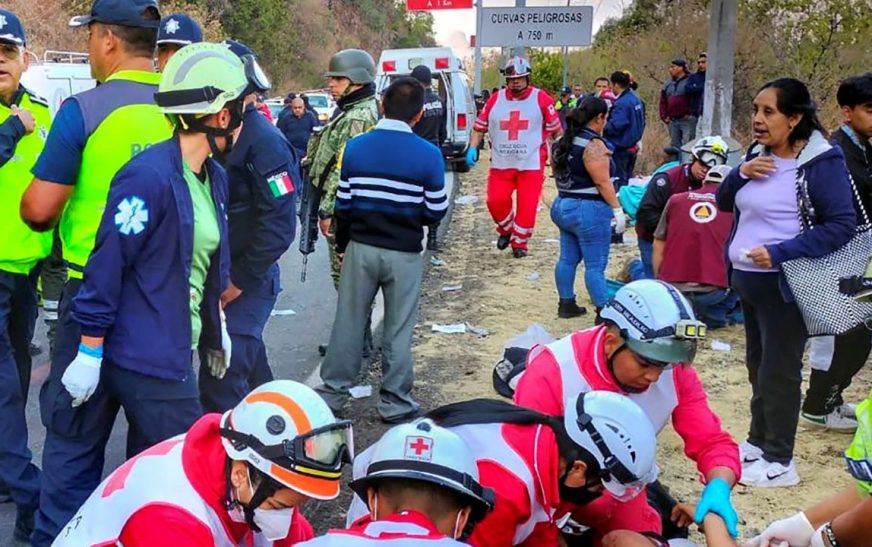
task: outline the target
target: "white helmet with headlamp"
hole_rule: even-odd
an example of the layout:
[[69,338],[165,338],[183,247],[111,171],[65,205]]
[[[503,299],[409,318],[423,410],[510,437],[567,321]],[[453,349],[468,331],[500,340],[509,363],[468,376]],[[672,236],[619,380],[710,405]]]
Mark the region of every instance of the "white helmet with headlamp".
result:
[[698,139],[691,148],[691,154],[694,158],[710,168],[720,165],[726,164],[728,159],[729,147],[725,140],[719,136],[709,136]]
[[620,288],[612,299],[605,305],[600,314],[603,319],[616,326],[620,331],[626,347],[639,356],[662,365],[677,363],[692,363],[696,353],[698,340],[705,338],[707,329],[705,324],[697,320],[691,306],[682,294],[674,287],[665,282],[652,280],[638,280],[630,283]]

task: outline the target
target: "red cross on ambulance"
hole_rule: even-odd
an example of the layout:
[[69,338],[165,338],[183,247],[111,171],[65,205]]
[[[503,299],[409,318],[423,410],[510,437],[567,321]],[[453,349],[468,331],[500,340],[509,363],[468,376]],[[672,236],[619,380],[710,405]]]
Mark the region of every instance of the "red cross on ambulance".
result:
[[423,436],[407,436],[404,454],[405,459],[424,461],[432,461],[433,440],[432,438]]

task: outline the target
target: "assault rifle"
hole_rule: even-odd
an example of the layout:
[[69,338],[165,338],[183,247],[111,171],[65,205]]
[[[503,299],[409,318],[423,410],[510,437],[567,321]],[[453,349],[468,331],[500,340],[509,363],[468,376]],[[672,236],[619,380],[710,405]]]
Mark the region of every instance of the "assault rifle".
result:
[[302,192],[299,213],[301,232],[299,243],[299,250],[303,256],[301,272],[301,282],[305,282],[306,278],[308,255],[314,252],[319,232],[319,218],[318,214],[324,185],[335,165],[338,157],[334,155],[326,165],[324,169],[320,174],[317,186],[310,181],[308,173],[308,168],[304,170],[304,187]]

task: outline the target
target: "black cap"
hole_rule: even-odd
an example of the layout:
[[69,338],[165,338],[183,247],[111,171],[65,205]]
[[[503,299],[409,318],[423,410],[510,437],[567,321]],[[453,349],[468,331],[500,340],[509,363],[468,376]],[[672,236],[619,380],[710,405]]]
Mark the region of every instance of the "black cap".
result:
[[[140,28],[158,29],[160,24],[160,15],[157,0],[93,0],[90,15],[77,16],[70,19],[69,26],[74,27],[84,26],[94,22]],[[151,9],[155,17],[149,18],[145,17]]]
[[173,13],[163,18],[160,22],[160,26],[156,44],[177,44],[182,46],[203,41],[203,34],[200,25],[192,18],[186,14],[182,13]]
[[561,95],[567,95],[572,94],[572,88],[568,86],[564,86],[561,91]]
[[671,64],[677,66],[684,68],[687,68],[687,61],[683,58],[677,58],[673,60]]
[[432,74],[430,70],[427,66],[423,65],[418,65],[413,69],[411,73],[411,77],[414,78],[426,86],[431,85],[432,81]]
[[18,17],[12,12],[8,10],[0,9],[0,43],[7,43],[19,46],[26,46],[26,37],[24,29]]
[[255,56],[254,52],[246,45],[236,40],[232,39],[226,39],[221,42],[221,44],[229,48],[231,52],[232,52],[240,58],[247,55]]

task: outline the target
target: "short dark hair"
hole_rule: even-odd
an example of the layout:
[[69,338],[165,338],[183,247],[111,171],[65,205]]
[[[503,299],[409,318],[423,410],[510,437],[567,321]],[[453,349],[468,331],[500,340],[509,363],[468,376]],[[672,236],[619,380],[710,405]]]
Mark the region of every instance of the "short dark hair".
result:
[[617,71],[612,73],[610,78],[612,85],[616,84],[624,88],[628,88],[630,85],[630,76],[628,73],[621,71]]
[[423,110],[425,92],[424,88],[418,80],[410,77],[402,77],[393,81],[384,93],[383,104],[385,118],[394,119],[409,123]]
[[[158,32],[158,28],[145,28],[111,24],[103,24],[104,28],[110,31],[121,40],[124,44],[125,51],[132,56],[141,57],[152,57],[155,51]],[[148,7],[143,14],[143,19],[148,20],[160,20],[160,16],[157,10],[152,7]]]
[[818,110],[805,83],[793,78],[779,78],[766,83],[758,90],[758,94],[766,89],[773,89],[776,94],[776,106],[781,113],[787,116],[802,115],[800,121],[793,129],[788,137],[788,141],[791,145],[799,141],[808,140],[816,129],[826,136],[827,132],[820,121],[817,114]]
[[610,82],[609,78],[602,76],[597,78],[596,78],[594,82],[594,86],[601,81],[605,81],[608,84],[610,84]]
[[698,59],[703,58],[707,59],[707,52],[702,52],[698,55]]
[[379,495],[390,499],[392,503],[400,508],[411,505],[424,511],[427,516],[434,520],[440,520],[455,514],[462,509],[472,505],[471,500],[458,492],[428,481],[401,478],[387,477],[379,480],[372,485]]
[[848,107],[852,108],[861,105],[872,104],[872,72],[868,72],[863,74],[850,77],[844,80],[840,85],[837,92],[837,100],[840,107]]

